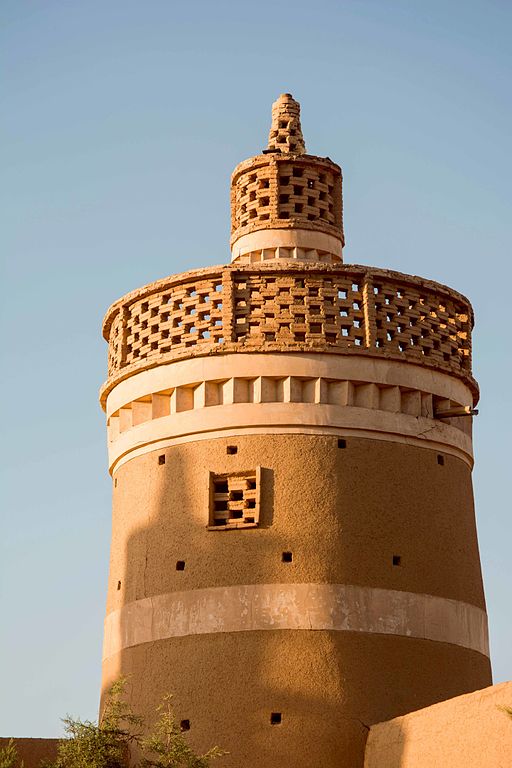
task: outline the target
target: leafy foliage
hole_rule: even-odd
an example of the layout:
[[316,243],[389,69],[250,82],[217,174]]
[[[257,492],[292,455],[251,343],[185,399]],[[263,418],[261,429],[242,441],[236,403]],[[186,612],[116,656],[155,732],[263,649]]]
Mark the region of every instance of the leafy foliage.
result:
[[[13,768],[17,765],[18,759],[18,755],[16,746],[14,740],[10,739],[6,746],[2,747],[0,750],[0,768]],[[23,761],[21,761],[20,768],[23,768]]]
[[138,741],[139,735],[138,730],[142,724],[141,718],[134,714],[129,705],[124,699],[126,680],[122,678],[114,683],[108,694],[103,714],[99,724],[89,721],[75,720],[68,715],[63,720],[67,737],[60,742],[57,757],[54,763],[47,763],[45,768],[124,768],[129,757],[131,744]]
[[172,695],[166,694],[157,710],[160,715],[154,727],[154,733],[148,737],[140,740],[143,752],[143,757],[141,763],[142,768],[209,768],[211,760],[226,753],[216,746],[200,757],[193,752],[176,720],[175,714],[171,704]]
[[[158,718],[154,726],[154,732],[147,736],[142,735],[143,720],[134,713],[124,697],[127,679],[123,678],[115,682],[109,691],[102,716],[98,724],[90,721],[76,720],[68,716],[63,720],[67,737],[60,742],[56,761],[44,764],[41,768],[126,768],[130,758],[130,747],[134,746],[142,756],[136,768],[209,768],[211,760],[226,753],[215,746],[203,755],[197,756],[188,743],[177,721],[171,703],[172,695],[166,695],[157,709]],[[14,762],[0,763],[0,768],[14,768]]]

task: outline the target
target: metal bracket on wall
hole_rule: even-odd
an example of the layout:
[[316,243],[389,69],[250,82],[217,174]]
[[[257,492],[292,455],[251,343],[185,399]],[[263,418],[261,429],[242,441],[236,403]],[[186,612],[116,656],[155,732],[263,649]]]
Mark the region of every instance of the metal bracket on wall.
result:
[[470,406],[458,406],[456,407],[450,408],[442,410],[436,410],[434,413],[434,418],[450,418],[464,416],[475,416],[479,413],[478,409],[475,409]]

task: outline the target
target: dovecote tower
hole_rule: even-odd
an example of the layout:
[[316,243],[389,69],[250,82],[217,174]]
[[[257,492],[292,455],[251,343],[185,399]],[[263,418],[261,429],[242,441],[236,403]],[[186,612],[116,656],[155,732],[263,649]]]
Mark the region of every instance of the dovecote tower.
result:
[[183,725],[197,750],[217,744],[230,751],[218,764],[227,767],[362,768],[367,725],[491,684],[486,619],[473,506],[471,415],[479,394],[471,372],[472,308],[465,297],[450,288],[418,277],[365,266],[343,264],[342,175],[334,161],[306,154],[297,101],[285,93],[274,103],[268,149],[237,166],[231,179],[232,264],[173,275],[134,291],[110,306],[103,325],[109,348],[109,372],[100,398],[107,415],[110,471],[113,479],[113,526],[103,665],[104,686],[121,674],[129,675],[134,709],[150,717],[163,692],[171,691]]

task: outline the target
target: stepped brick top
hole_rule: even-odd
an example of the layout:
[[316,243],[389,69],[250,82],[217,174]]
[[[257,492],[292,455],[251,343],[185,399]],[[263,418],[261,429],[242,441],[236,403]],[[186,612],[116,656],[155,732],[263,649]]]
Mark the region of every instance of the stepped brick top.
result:
[[300,124],[300,104],[289,94],[283,94],[273,105],[268,147],[262,153],[240,163],[233,172],[231,182],[231,247],[240,238],[257,230],[294,228],[319,232],[334,236],[344,245],[342,210],[342,169],[330,159],[307,154]]
[[271,152],[278,151],[285,153],[305,154],[306,150],[300,120],[300,104],[293,98],[291,94],[283,94],[272,104],[272,123],[269,135],[269,140],[267,150]]

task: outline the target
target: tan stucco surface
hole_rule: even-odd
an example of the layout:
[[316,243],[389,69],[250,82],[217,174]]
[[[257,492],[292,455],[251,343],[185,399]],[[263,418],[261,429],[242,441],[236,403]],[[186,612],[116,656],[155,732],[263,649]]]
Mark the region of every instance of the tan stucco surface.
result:
[[[489,663],[481,654],[442,643],[359,633],[291,631],[247,632],[185,637],[138,646],[111,658],[104,664],[104,682],[112,680],[121,672],[130,675],[130,693],[137,708],[151,716],[162,694],[173,691],[178,719],[190,719],[190,742],[200,750],[217,743],[231,753],[219,762],[219,768],[275,768],[282,766],[330,768],[362,768],[367,725],[486,684],[489,679]],[[270,712],[282,712],[282,725],[270,726]]]
[[[130,674],[134,705],[150,718],[162,692],[173,691],[180,718],[191,719],[190,740],[200,748],[219,743],[232,754],[224,759],[225,768],[315,765],[354,768],[362,766],[366,725],[487,685],[491,681],[489,660],[481,653],[451,643],[362,631],[254,628],[158,638],[158,628],[166,625],[165,611],[159,612],[160,602],[190,595],[189,620],[202,621],[194,601],[205,590],[236,590],[248,585],[319,585],[352,585],[386,591],[432,596],[484,609],[469,468],[462,460],[446,454],[440,466],[437,451],[404,444],[349,437],[341,449],[336,436],[262,434],[197,441],[147,453],[124,463],[114,474],[112,547],[108,597],[107,625],[125,605],[129,616],[133,604],[156,606],[148,620],[149,635],[138,636],[137,642],[104,660],[104,686],[121,674]],[[261,466],[260,526],[246,530],[217,531],[208,529],[209,473],[241,472]],[[283,724],[270,727],[270,712],[283,712]],[[282,562],[282,551],[293,552],[293,562]],[[401,566],[393,566],[392,555],[401,555]],[[297,598],[292,609],[302,615],[302,606]],[[217,612],[210,616],[207,608],[204,621],[216,621]],[[176,561],[185,561],[185,570],[176,570]]]
[[[55,759],[59,742],[59,739],[49,738],[14,738],[20,764],[22,760],[25,768],[40,768],[41,760],[48,761]],[[0,748],[7,746],[9,739],[8,737],[0,737]]]
[[[158,465],[159,452],[149,453],[127,462],[115,473],[113,492],[113,527],[107,612],[139,599],[173,591],[256,583],[317,583],[350,584],[441,596],[485,608],[484,603],[472,499],[471,472],[465,463],[449,455],[441,467],[436,451],[388,442],[349,438],[344,449],[339,449],[337,437],[297,435],[259,435],[193,442],[165,450],[166,464]],[[262,466],[261,526],[250,531],[208,532],[208,473],[245,470]],[[293,550],[293,563],[282,563],[281,552]],[[176,560],[186,560],[185,571],[175,571]],[[396,554],[402,557],[401,567],[393,567],[392,558]],[[227,455],[228,444],[237,446],[236,455]]]
[[374,726],[370,729],[365,756],[365,768],[466,768],[510,768],[512,764],[512,719],[500,710],[502,706],[512,707],[512,682],[507,682],[455,698]]

